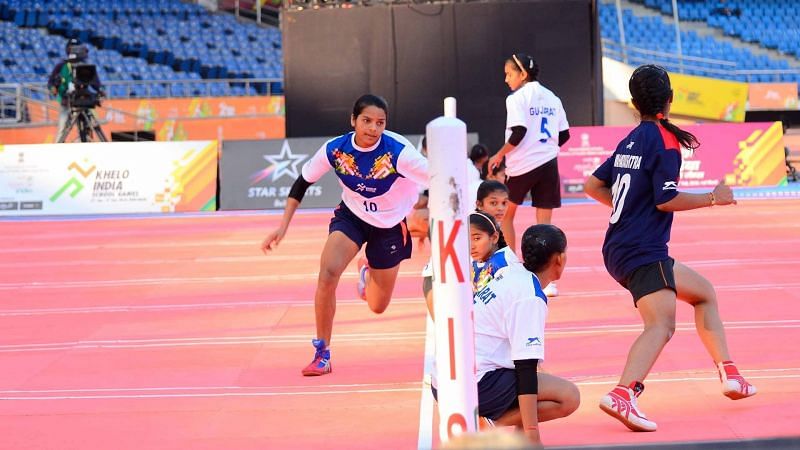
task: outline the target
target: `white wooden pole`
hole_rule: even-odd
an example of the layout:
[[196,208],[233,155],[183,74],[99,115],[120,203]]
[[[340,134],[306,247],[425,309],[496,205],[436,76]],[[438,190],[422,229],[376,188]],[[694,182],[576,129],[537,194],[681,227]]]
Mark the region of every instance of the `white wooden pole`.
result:
[[456,117],[456,100],[450,97],[444,100],[445,114],[429,123],[426,130],[430,176],[429,201],[431,229],[433,279],[433,293],[435,316],[437,383],[440,423],[439,432],[442,443],[463,432],[476,432],[478,404],[475,367],[474,326],[470,273],[469,228],[469,213],[473,207],[469,202],[466,152],[467,148],[466,124]]

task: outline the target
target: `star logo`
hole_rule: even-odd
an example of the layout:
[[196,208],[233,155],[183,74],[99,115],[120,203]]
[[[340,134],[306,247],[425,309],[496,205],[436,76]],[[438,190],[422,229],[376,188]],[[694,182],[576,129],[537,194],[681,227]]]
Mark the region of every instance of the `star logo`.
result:
[[273,183],[285,175],[293,179],[299,178],[300,173],[298,165],[307,158],[308,154],[293,154],[289,145],[288,140],[284,140],[280,153],[276,155],[263,155],[263,157],[269,164],[266,168],[252,175],[250,180],[255,183],[271,175],[271,180]]

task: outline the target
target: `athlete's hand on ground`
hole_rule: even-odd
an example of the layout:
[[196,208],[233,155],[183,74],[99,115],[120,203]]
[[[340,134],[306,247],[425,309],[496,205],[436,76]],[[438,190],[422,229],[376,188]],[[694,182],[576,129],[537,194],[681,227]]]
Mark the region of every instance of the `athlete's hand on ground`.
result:
[[267,237],[262,241],[261,248],[264,254],[268,254],[269,251],[276,249],[278,245],[285,235],[285,230],[279,228],[267,235]]
[[732,189],[728,186],[723,183],[719,183],[713,190],[714,200],[714,204],[719,205],[724,205],[735,204],[737,203],[734,198]]
[[544,448],[542,443],[540,437],[538,430],[527,430],[523,433],[530,443],[531,448],[536,449],[542,449]]

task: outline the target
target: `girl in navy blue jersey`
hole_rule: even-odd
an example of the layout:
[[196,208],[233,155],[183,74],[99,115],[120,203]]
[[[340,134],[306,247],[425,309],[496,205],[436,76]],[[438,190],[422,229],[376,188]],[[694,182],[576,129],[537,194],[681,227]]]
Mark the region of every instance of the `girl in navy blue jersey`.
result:
[[667,121],[673,94],[667,72],[659,66],[645,65],[636,69],[628,81],[633,103],[641,116],[641,122],[617,147],[614,153],[586,180],[585,193],[612,209],[602,251],[606,267],[614,279],[630,291],[644,323],[644,330],[631,347],[619,384],[601,400],[599,407],[634,431],[655,431],[658,426],[638,409],[636,400],[644,388],[643,381],[675,330],[676,297],[694,307],[697,333],[719,370],[723,394],[734,400],[755,395],[756,389],[741,376],[730,358],[714,289],[708,280],[693,270],[670,257],[667,249],[674,212],[736,203],[729,187],[719,183],[711,192],[695,194],[677,191],[681,160],[681,146],[692,149],[699,145],[695,136]]
[[266,254],[275,248],[285,236],[290,222],[308,187],[333,169],[343,188],[342,201],[335,210],[329,226],[329,234],[320,259],[320,268],[315,298],[316,338],[312,340],[315,351],[314,360],[301,371],[306,376],[316,376],[330,373],[332,369],[329,348],[336,305],[335,292],[342,273],[364,245],[366,257],[359,261],[358,293],[374,313],[382,313],[388,306],[398,274],[400,261],[410,258],[412,246],[405,219],[417,199],[418,185],[428,185],[428,162],[405,137],[385,129],[388,106],[382,97],[367,94],[360,97],[354,104],[351,121],[354,131],[327,141],[305,164],[289,194],[280,226],[265,237],[261,247]]

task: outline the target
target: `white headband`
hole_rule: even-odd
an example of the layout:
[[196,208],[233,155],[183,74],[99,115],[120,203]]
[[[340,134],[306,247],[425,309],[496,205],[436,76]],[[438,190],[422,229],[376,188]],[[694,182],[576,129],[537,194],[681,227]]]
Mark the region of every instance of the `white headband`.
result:
[[489,216],[482,212],[477,210],[473,212],[470,214],[475,214],[484,217],[489,222],[493,229],[495,234],[498,231],[495,225],[495,222]]

